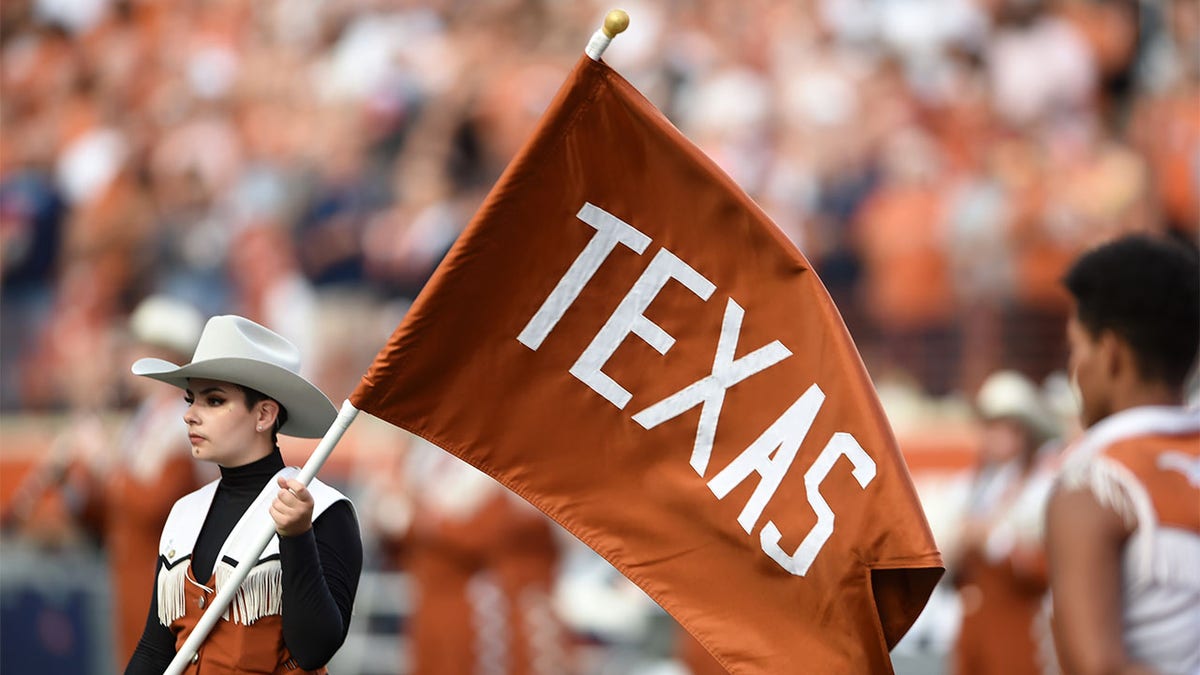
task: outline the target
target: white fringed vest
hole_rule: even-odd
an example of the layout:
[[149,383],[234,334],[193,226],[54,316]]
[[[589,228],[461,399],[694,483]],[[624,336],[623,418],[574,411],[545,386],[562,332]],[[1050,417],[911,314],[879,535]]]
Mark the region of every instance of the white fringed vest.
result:
[[[218,479],[179,499],[172,508],[160,537],[157,588],[158,617],[161,624],[168,627],[185,613],[185,585],[193,582],[188,579],[193,549],[219,484]],[[279,558],[279,538],[274,534],[236,594],[222,618],[247,626],[263,616],[280,614],[282,602],[282,575]],[[262,531],[261,524],[270,519],[269,508],[279,490],[277,477],[293,478],[300,472],[294,467],[286,467],[269,480],[253,503],[242,516],[220,549],[214,565],[213,578],[216,593],[226,584],[240,560],[253,552],[255,534]],[[315,478],[307,488],[314,499],[314,521],[330,506],[348,498]],[[195,580],[203,584],[208,580]]]

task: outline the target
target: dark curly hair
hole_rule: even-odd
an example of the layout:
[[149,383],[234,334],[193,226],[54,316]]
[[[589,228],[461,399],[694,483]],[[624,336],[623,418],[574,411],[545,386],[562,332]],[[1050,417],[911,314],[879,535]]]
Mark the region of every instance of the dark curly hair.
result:
[[1076,316],[1084,328],[1095,337],[1109,330],[1126,342],[1133,350],[1139,372],[1144,379],[1163,382],[1176,389],[1183,386],[1200,350],[1200,256],[1194,248],[1174,240],[1144,235],[1128,235],[1099,246],[1080,257],[1065,275],[1064,283],[1076,302]]

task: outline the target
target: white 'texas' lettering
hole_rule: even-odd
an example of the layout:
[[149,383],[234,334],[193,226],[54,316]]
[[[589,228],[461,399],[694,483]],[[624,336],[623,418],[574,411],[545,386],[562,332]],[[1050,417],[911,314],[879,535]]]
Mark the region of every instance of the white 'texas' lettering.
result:
[[627,223],[589,202],[585,202],[576,217],[596,229],[596,233],[570,267],[536,313],[518,336],[518,341],[536,351],[605,260],[618,244],[623,244],[640,255],[650,243],[650,238]]
[[820,388],[814,383],[783,414],[726,467],[708,482],[708,487],[718,499],[722,499],[754,473],[759,473],[760,480],[737,520],[747,534],[751,532],[767,503],[775,493],[791,465],[813,422],[825,398]]
[[727,303],[711,374],[689,385],[634,415],[633,420],[649,430],[702,403],[701,413],[690,462],[691,466],[702,478],[705,474],[714,442],[718,422],[726,391],[735,384],[790,356],[791,352],[780,342],[776,340],[738,359],[733,358],[738,343],[744,310],[730,297]]
[[619,409],[623,409],[633,395],[600,370],[628,334],[636,334],[661,354],[665,354],[676,340],[642,314],[670,279],[677,280],[703,300],[707,300],[715,290],[715,285],[665,248],[659,251],[592,341],[570,369],[570,373],[615,405]]
[[819,491],[820,486],[839,457],[846,456],[853,466],[852,474],[863,489],[874,479],[877,470],[875,462],[862,448],[853,436],[844,432],[835,433],[805,475],[805,483],[808,500],[817,515],[817,522],[791,556],[780,548],[781,533],[772,521],[768,521],[760,533],[760,543],[762,550],[792,575],[805,576],[820,551],[834,532],[835,515]]
[[[621,410],[633,396],[601,370],[628,335],[635,334],[663,355],[674,345],[675,339],[643,314],[671,278],[676,280],[706,302],[714,294],[715,285],[665,248],[659,251],[570,369],[570,373]],[[701,478],[707,472],[726,391],[734,385],[792,355],[777,339],[735,360],[744,314],[742,306],[728,298],[711,373],[633,415],[633,420],[648,430],[701,404],[701,411],[690,463]],[[757,472],[759,482],[737,519],[744,532],[751,533],[788,472],[826,397],[815,383],[739,455],[706,484],[719,500]],[[586,202],[576,217],[598,230],[516,339],[534,351],[538,349],[619,243],[641,255],[651,242],[649,237],[601,208]],[[780,548],[781,532],[771,520],[760,531],[761,550],[792,575],[804,576],[834,531],[835,516],[819,489],[839,457],[848,457],[855,478],[864,490],[876,475],[876,465],[851,434],[840,432],[834,434],[804,476],[808,500],[818,520],[791,555]],[[1186,463],[1170,456],[1159,463],[1165,468],[1180,470],[1194,478]]]

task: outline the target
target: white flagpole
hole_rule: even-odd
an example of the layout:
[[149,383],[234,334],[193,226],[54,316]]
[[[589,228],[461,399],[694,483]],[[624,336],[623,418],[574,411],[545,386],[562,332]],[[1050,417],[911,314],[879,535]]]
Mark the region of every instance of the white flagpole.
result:
[[[238,563],[229,580],[216,596],[166,670],[163,675],[180,675],[197,653],[200,646],[227,608],[236,592],[275,533],[274,522],[268,518],[263,524],[255,542],[257,546],[253,556],[249,556]],[[310,483],[359,411],[347,400],[343,404],[338,416],[296,478],[306,486]],[[617,9],[609,11],[601,28],[594,32],[584,52],[591,58],[598,61],[613,39],[629,26],[629,16],[625,11]]]
[[[179,675],[198,652],[199,648],[220,617],[224,614],[234,595],[276,532],[274,522],[269,516],[262,524],[255,540],[256,546],[253,555],[246,557],[238,563],[229,580],[220,590],[168,667],[163,675]],[[359,411],[348,401],[344,401],[337,417],[295,479],[308,486]]]
[[615,36],[626,30],[629,24],[629,15],[624,11],[617,8],[608,12],[601,28],[595,31],[585,49],[585,53],[593,60],[598,61]]

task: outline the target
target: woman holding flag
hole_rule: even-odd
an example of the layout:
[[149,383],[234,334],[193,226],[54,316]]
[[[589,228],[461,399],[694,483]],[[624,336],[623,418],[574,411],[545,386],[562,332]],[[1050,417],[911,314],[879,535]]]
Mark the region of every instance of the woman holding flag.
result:
[[322,672],[346,637],[362,564],[362,546],[354,507],[344,495],[315,479],[307,487],[296,478],[297,470],[285,467],[277,442],[278,434],[310,438],[321,437],[334,421],[337,411],[324,394],[299,374],[299,350],[274,332],[239,316],[215,316],[207,322],[191,362],[182,367],[160,359],[142,358],[133,365],[133,373],[183,388],[188,407],[184,417],[194,458],[218,464],[222,478],[178,500],[170,513],[160,540],[155,585],[145,629],[125,673],[163,673],[223,586],[229,583],[240,560],[255,556],[254,534],[269,517],[276,532],[255,562],[228,607],[192,658],[187,672],[293,673]]

